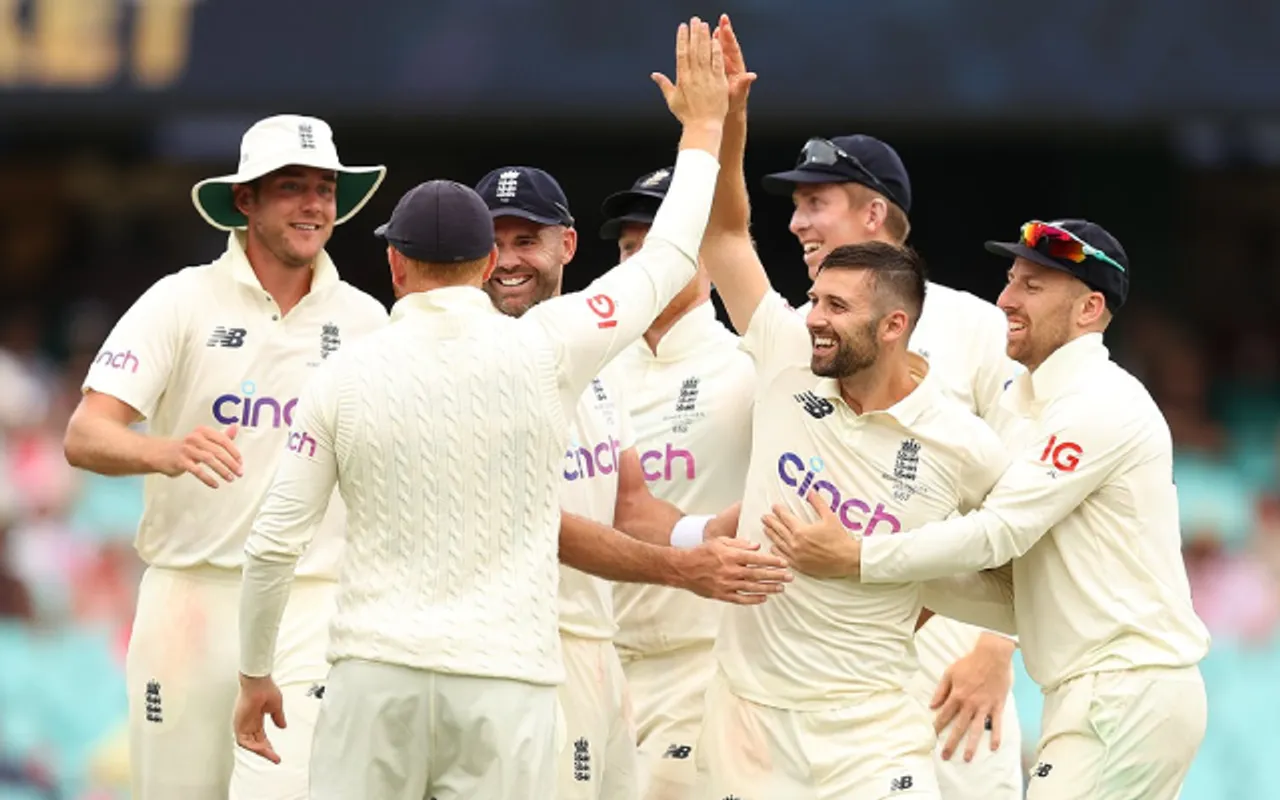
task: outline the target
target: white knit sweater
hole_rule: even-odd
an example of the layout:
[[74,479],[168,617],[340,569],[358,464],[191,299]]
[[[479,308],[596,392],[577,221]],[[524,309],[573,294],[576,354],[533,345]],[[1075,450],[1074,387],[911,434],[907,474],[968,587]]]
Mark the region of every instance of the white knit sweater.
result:
[[347,546],[329,647],[330,661],[355,658],[447,672],[551,684],[564,680],[557,631],[559,492],[570,410],[599,369],[640,336],[665,305],[692,279],[719,165],[703,151],[682,151],[668,196],[640,253],[579,292],[542,303],[518,320],[502,316],[479,288],[454,287],[406,296],[394,306],[390,325],[347,349],[318,373],[298,403],[289,448],[247,542],[241,609],[241,671],[248,675],[268,674],[293,566],[309,540],[336,481],[348,509]]

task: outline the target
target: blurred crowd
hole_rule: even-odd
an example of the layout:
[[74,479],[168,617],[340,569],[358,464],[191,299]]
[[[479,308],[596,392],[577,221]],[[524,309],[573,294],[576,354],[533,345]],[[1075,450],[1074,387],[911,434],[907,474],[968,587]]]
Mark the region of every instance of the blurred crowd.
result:
[[[99,800],[128,796],[124,660],[141,566],[130,544],[142,507],[140,478],[105,478],[70,469],[63,458],[61,440],[67,419],[78,399],[80,381],[114,317],[99,307],[80,307],[57,335],[67,356],[54,361],[45,345],[49,325],[34,312],[5,314],[0,325],[0,627],[0,797]],[[1268,798],[1272,756],[1280,747],[1280,583],[1280,495],[1277,472],[1280,437],[1280,378],[1277,374],[1277,339],[1249,331],[1207,342],[1167,315],[1136,310],[1110,344],[1116,357],[1146,383],[1166,414],[1174,437],[1185,556],[1197,610],[1214,634],[1214,647],[1203,667],[1210,697],[1209,731],[1184,798]],[[1028,749],[1036,742],[1041,704],[1038,690],[1018,665],[1017,697]]]

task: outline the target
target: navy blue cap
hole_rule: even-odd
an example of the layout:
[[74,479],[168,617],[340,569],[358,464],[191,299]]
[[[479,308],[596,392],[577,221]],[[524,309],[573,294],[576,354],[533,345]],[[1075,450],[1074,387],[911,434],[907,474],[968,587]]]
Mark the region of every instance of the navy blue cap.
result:
[[397,204],[388,222],[375,229],[374,234],[386,240],[405,256],[428,263],[450,263],[476,260],[488,254],[495,245],[493,220],[484,202],[474,190],[462,184],[447,180],[434,180],[420,184],[404,194]]
[[601,228],[600,234],[603,239],[617,239],[620,235],[622,226],[629,222],[652,224],[659,207],[669,188],[675,167],[665,167],[645,174],[635,181],[630,189],[612,194],[606,198],[602,206],[602,212],[607,219]]
[[483,199],[494,218],[505,216],[513,216],[525,219],[544,225],[557,225],[572,226],[575,221],[570,213],[566,196],[559,184],[549,173],[537,168],[525,166],[508,166],[492,170],[477,183],[476,190]]
[[834,183],[855,182],[879,192],[896,205],[905,213],[910,214],[912,199],[910,180],[905,166],[895,150],[885,142],[866,134],[856,134],[829,139],[815,138],[809,140],[801,151],[793,170],[766,175],[763,179],[763,188],[771,194],[791,195],[797,183]]
[[1101,226],[1083,219],[1064,219],[1045,223],[1069,233],[1081,241],[1101,252],[1113,263],[1086,252],[1083,260],[1078,262],[1052,255],[1049,246],[1042,237],[1032,248],[1019,236],[1019,242],[985,242],[985,249],[989,252],[1014,258],[1023,258],[1040,265],[1072,274],[1093,290],[1103,294],[1112,313],[1121,308],[1127,299],[1130,281],[1129,258],[1118,240]]

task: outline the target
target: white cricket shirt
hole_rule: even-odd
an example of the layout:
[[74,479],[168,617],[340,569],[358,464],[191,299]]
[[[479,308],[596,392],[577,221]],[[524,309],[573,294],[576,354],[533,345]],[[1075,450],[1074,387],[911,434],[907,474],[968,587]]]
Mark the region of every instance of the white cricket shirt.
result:
[[[243,249],[243,233],[231,233],[225,253],[211,264],[183,269],[158,281],[135,302],[114,327],[90,367],[82,388],[113,395],[147,418],[149,435],[181,438],[200,425],[222,430],[233,424],[240,426],[234,442],[242,454],[244,475],[213,490],[188,473],[175,478],[153,473],[144,477],[144,510],[134,543],[145,563],[168,569],[203,565],[238,569],[244,564],[244,541],[285,449],[299,394],[306,381],[321,365],[362,336],[387,324],[387,310],[375,299],[341,280],[328,254],[320,253],[309,292],[285,317],[252,271]],[[343,505],[333,502],[297,571],[302,575],[335,579],[342,548]]]
[[[612,364],[624,382],[642,468],[650,493],[690,514],[715,514],[741,500],[751,445],[751,409],[755,386],[754,369],[750,357],[739,349],[739,339],[716,319],[714,306],[708,301],[687,312],[658,341],[656,353],[642,340],[622,352]],[[630,583],[613,586],[619,630],[614,641],[627,654],[652,655],[715,640],[724,604],[679,589]]]
[[[875,541],[978,505],[1007,463],[1002,445],[987,425],[934,388],[923,359],[913,354],[920,385],[891,409],[857,415],[843,401],[837,380],[815,377],[810,370],[811,340],[803,321],[771,290],[754,313],[742,343],[755,362],[758,384],[753,415],[753,444],[738,536],[769,546],[759,519],[778,503],[806,521],[817,518],[804,497],[812,489],[830,501],[835,514],[852,535]],[[784,593],[759,606],[727,608],[715,651],[733,692],[755,703],[782,708],[817,709],[846,705],[867,692],[901,691],[916,668],[912,640],[921,605],[920,584],[869,585],[853,579],[816,579],[798,573]]]
[[862,552],[862,580],[869,583],[917,580],[996,567],[1013,559],[1014,610],[1028,674],[1047,690],[1084,673],[1152,666],[1179,667],[1197,664],[1207,652],[1210,636],[1193,610],[1181,551],[1170,432],[1160,411],[1141,382],[1111,361],[1100,334],[1085,335],[1060,348],[1033,372],[1017,377],[1001,403],[1029,424],[1010,428],[1029,432],[1015,451],[1019,455],[976,513],[893,537],[866,540]]
[[[564,454],[560,497],[563,510],[612,527],[618,494],[620,454],[635,444],[615,360],[594,379],[578,401],[570,427],[570,440]],[[614,612],[612,583],[562,564],[560,568],[559,600],[560,630],[582,638],[612,639],[617,631]]]
[[717,160],[702,150],[681,151],[670,189],[641,251],[579,292],[547,300],[517,319],[500,314],[479,287],[449,287],[403,297],[394,307],[391,324],[349,349],[310,384],[299,404],[292,433],[298,444],[285,458],[250,534],[241,601],[241,671],[248,675],[269,674],[292,568],[336,483],[348,507],[347,544],[330,636],[329,660],[356,658],[450,673],[554,684],[563,681],[557,601],[560,501],[572,409],[604,365],[639,336],[693,276],[718,172]]

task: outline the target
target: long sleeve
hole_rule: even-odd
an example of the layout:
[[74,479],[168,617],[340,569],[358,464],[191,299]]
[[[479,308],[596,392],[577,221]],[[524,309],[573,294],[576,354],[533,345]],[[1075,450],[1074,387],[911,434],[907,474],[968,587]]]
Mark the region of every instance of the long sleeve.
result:
[[1081,502],[1103,484],[1130,453],[1138,427],[1125,425],[1126,415],[1074,396],[1050,404],[1038,424],[1032,443],[1000,478],[978,511],[891,537],[869,537],[862,542],[861,573],[863,582],[874,583],[925,580],[998,567],[1027,553],[1045,533],[1072,513]]
[[335,448],[336,393],[333,371],[328,369],[312,378],[299,402],[296,417],[287,440],[288,451],[282,460],[245,545],[246,560],[243,576],[240,611],[240,672],[255,677],[271,674],[279,626],[287,601],[296,563],[312,539],[329,503],[338,475]]
[[642,247],[634,256],[591,283],[586,289],[543,302],[525,314],[525,318],[541,326],[556,344],[560,354],[560,374],[567,395],[576,399],[600,370],[620,352],[640,337],[667,304],[695,277],[698,252],[710,210],[719,164],[713,156],[701,150],[687,149],[678,154],[671,185]]
[[1001,568],[928,581],[922,584],[924,606],[937,614],[1012,636],[1017,634],[1013,603],[1014,591],[1011,565],[1007,564]]

